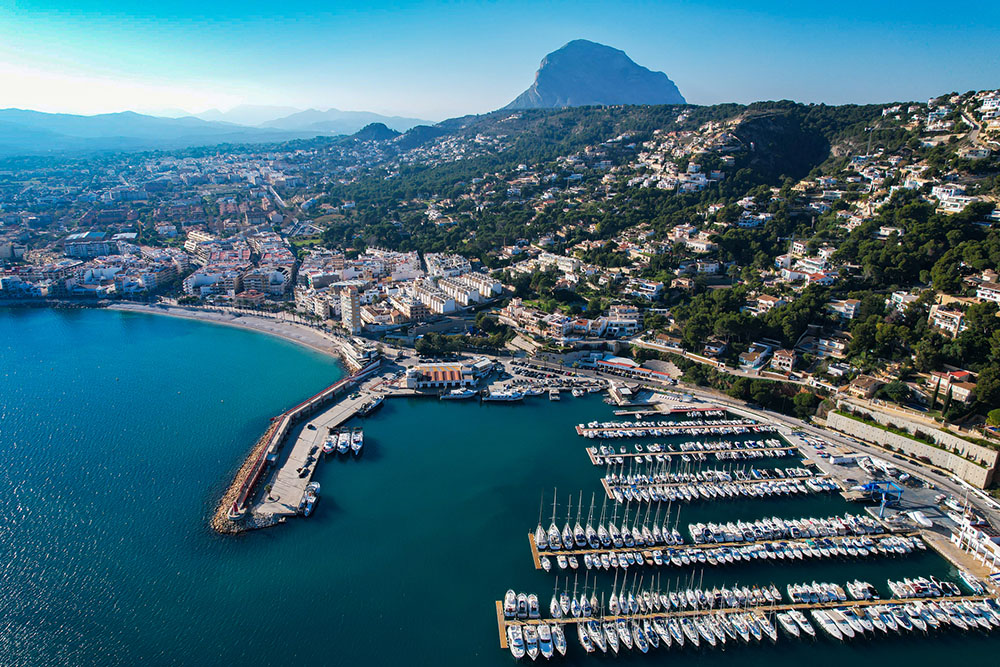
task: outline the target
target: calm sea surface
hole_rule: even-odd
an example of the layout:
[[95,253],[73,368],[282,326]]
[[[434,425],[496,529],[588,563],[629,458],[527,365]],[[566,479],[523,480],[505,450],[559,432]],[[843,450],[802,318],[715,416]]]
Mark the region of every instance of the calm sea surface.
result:
[[[513,658],[498,647],[494,602],[508,588],[537,592],[546,608],[555,576],[533,570],[527,541],[544,490],[549,515],[553,487],[559,488],[560,524],[564,521],[567,495],[583,492],[585,513],[601,473],[590,465],[573,424],[612,417],[598,397],[502,405],[393,399],[365,422],[366,454],[359,460],[329,460],[319,466],[322,498],[313,517],[237,538],[216,536],[206,526],[215,501],[270,417],[343,375],[336,362],[275,338],[221,326],[128,312],[0,310],[0,665],[453,665],[510,665]],[[728,646],[726,650],[678,651],[619,657],[617,663],[641,665],[693,659],[702,665],[730,664],[734,658],[749,666],[784,664],[838,665],[863,660],[894,660],[916,666],[958,659],[989,664],[1000,649],[998,638],[946,632],[927,636],[866,640],[847,645],[782,639],[776,646]],[[834,581],[864,578],[886,590],[885,578],[919,575],[955,576],[933,552],[903,558],[852,562],[733,565],[694,573],[705,585]],[[756,500],[695,504],[682,509],[681,526],[700,520],[828,515],[861,510],[834,496],[793,500]],[[585,657],[572,632],[566,665],[608,662],[611,657]],[[663,587],[692,572],[663,568]],[[611,577],[600,575],[598,594],[609,589]]]

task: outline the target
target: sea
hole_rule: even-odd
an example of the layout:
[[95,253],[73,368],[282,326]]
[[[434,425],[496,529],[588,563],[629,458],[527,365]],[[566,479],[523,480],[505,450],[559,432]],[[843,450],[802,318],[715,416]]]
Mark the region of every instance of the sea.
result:
[[[233,537],[216,535],[207,525],[216,502],[270,417],[344,376],[336,360],[265,334],[207,323],[144,314],[94,310],[0,309],[0,666],[13,667],[44,665],[511,665],[513,657],[499,647],[495,602],[509,589],[537,593],[546,609],[557,575],[534,570],[527,537],[541,514],[547,526],[555,494],[560,526],[568,511],[602,505],[599,469],[590,464],[574,424],[614,417],[598,395],[552,402],[541,396],[519,405],[395,398],[358,424],[365,429],[365,452],[360,458],[323,460],[316,473],[323,493],[312,517]],[[1000,652],[1000,636],[945,631],[925,636],[881,637],[841,644],[825,639],[709,649],[662,650],[646,655],[586,656],[570,631],[567,664],[650,664],[693,659],[700,665],[849,664],[867,660],[931,666],[955,659],[986,664]],[[958,579],[946,561],[929,551],[885,560],[739,564],[703,570],[663,568],[657,580],[663,588],[693,581],[704,586],[792,582],[869,580],[887,594],[886,578],[926,575]],[[683,507],[677,520],[685,536],[688,522],[739,518],[821,516],[862,511],[837,496],[696,503]],[[596,587],[598,597],[610,591],[614,575],[587,576],[582,568],[575,577],[561,572],[558,586]]]

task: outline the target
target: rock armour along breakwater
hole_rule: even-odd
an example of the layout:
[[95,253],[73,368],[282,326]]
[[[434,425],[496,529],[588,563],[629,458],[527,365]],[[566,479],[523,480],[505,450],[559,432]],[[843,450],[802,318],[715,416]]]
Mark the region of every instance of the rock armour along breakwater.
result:
[[223,534],[234,534],[251,528],[266,527],[262,525],[257,525],[252,518],[235,521],[229,518],[228,513],[230,508],[236,500],[243,486],[253,472],[258,458],[262,456],[278,426],[277,421],[272,422],[250,451],[230,485],[222,496],[210,521],[211,527],[216,531]]

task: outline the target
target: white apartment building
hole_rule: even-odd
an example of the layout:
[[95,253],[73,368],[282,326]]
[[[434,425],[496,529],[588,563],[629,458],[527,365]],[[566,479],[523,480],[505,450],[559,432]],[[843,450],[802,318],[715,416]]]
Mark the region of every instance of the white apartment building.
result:
[[361,319],[359,298],[357,289],[353,287],[349,287],[341,292],[340,296],[341,312],[341,322],[343,326],[350,334],[355,335],[361,333]]

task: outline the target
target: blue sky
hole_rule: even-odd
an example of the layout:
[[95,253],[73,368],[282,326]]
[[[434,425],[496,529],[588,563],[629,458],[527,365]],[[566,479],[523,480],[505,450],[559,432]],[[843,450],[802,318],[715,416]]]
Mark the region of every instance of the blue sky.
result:
[[451,116],[489,111],[504,105],[529,85],[542,56],[574,38],[586,38],[620,48],[641,65],[668,73],[691,103],[745,102],[773,99],[836,103],[922,99],[945,92],[1000,87],[1000,3],[975,1],[953,6],[921,0],[802,2],[663,1],[659,2],[425,2],[401,0],[390,4],[377,2],[222,0],[70,0],[64,1],[0,0],[0,106],[80,113],[135,110],[228,108],[241,103],[368,110],[439,120]]

